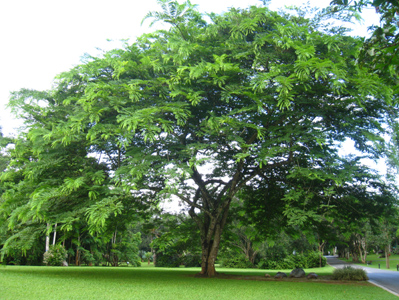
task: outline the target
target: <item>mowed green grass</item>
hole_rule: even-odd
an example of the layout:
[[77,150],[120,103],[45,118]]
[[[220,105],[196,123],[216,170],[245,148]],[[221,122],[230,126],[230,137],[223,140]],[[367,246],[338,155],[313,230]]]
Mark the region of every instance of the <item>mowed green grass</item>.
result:
[[[387,270],[386,265],[386,259],[384,258],[379,258],[380,255],[376,254],[371,254],[367,255],[367,261],[372,261],[372,264],[370,265],[359,263],[355,264],[360,265],[368,267]],[[399,263],[399,255],[391,255],[390,258],[390,269],[388,270],[397,271],[397,266]],[[348,260],[344,260],[353,263],[351,258]]]
[[[0,267],[0,300],[25,299],[164,299],[259,299],[383,299],[398,299],[395,296],[379,288],[367,283],[351,283],[341,284],[317,282],[262,281],[210,278],[198,278],[191,276],[198,272],[199,268],[178,268],[172,269],[143,267],[139,268],[125,267],[114,268],[110,267],[41,267],[19,266]],[[243,269],[218,269],[219,272],[249,276],[255,275],[274,274],[278,271]],[[321,269],[306,270],[315,271],[320,274],[330,274],[332,270],[331,266]]]

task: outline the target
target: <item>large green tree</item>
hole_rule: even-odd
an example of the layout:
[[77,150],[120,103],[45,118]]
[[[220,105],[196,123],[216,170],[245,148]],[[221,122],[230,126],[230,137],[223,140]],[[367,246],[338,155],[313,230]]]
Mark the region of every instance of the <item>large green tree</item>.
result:
[[[202,275],[216,276],[215,262],[232,201],[239,191],[262,180],[272,182],[274,177],[282,181],[305,176],[312,179],[325,167],[335,166],[337,144],[348,138],[354,140],[356,148],[376,159],[384,154],[385,141],[381,136],[388,118],[396,115],[390,108],[395,99],[392,86],[381,76],[355,64],[362,41],[342,34],[346,31],[334,28],[332,32],[315,21],[299,16],[273,12],[265,7],[251,7],[247,9],[233,9],[222,15],[209,14],[208,23],[188,1],[183,4],[165,0],[159,0],[163,12],[151,13],[147,17],[172,24],[170,29],[143,35],[134,44],[107,53],[101,58],[88,58],[85,63],[58,77],[53,93],[58,99],[53,108],[68,111],[43,132],[35,130],[35,139],[41,138],[48,143],[48,152],[60,146],[71,147],[76,140],[85,145],[86,154],[92,152],[103,158],[108,167],[105,177],[112,180],[113,186],[91,194],[90,201],[86,201],[86,215],[90,226],[102,225],[105,216],[123,213],[120,196],[108,194],[124,193],[128,203],[161,198],[174,198],[185,204],[188,212],[200,230],[202,255]],[[279,193],[289,192],[296,200],[306,203],[308,199],[301,189],[284,190],[285,185],[280,185]],[[329,172],[329,185],[344,186],[339,175]],[[17,103],[27,103],[31,97],[27,94],[19,97]],[[332,187],[327,186],[318,193],[328,193]],[[94,188],[88,183],[86,193]],[[48,97],[42,97],[45,103]]]

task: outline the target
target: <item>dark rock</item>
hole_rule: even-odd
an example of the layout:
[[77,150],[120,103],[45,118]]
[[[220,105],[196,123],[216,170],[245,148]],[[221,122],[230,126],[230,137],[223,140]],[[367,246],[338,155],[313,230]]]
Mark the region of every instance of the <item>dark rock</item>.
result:
[[278,272],[274,277],[274,278],[279,279],[287,277],[287,274],[283,272]]
[[309,273],[306,278],[309,279],[318,279],[318,275],[315,273]]
[[290,278],[294,277],[295,278],[301,278],[306,276],[306,275],[305,271],[301,268],[297,268],[293,270],[292,270],[289,276]]

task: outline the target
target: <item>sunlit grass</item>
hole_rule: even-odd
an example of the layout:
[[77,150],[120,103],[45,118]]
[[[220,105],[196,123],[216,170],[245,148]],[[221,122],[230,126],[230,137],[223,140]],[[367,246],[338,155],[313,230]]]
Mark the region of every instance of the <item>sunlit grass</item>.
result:
[[[372,261],[372,263],[370,264],[355,263],[358,265],[374,268],[380,269],[387,270],[386,265],[386,259],[384,258],[379,258],[380,255],[376,254],[370,254],[368,255],[367,256],[367,261]],[[399,265],[399,255],[391,255],[389,259],[390,263],[390,267],[389,270],[393,271],[397,271],[397,265]],[[350,263],[354,263],[353,262],[351,257],[349,260],[339,258],[342,260]]]
[[[397,299],[396,297],[381,289],[367,283],[333,284],[314,281],[305,282],[285,281],[263,281],[210,278],[197,278],[192,275],[197,274],[200,268],[156,268],[143,264],[142,268],[122,267],[117,268],[109,267],[44,267],[14,266],[0,267],[0,298],[9,300],[18,299],[147,299],[259,299]],[[219,268],[218,271],[222,273],[248,276],[270,274],[274,275],[277,271],[250,269],[225,269]],[[333,268],[327,267],[322,269],[308,269],[322,275],[331,274]]]

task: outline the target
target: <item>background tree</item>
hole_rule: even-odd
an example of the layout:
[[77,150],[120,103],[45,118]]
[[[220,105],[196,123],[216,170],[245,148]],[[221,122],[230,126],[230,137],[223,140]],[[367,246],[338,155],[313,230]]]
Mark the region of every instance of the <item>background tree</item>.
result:
[[[358,1],[346,0],[335,0],[330,3],[334,6],[334,12],[345,10],[356,11],[361,13],[363,9],[374,8],[376,12],[380,17],[380,24],[374,25],[370,27],[371,37],[365,39],[359,59],[360,63],[364,63],[382,73],[387,73],[392,81],[393,84],[398,85],[399,59],[398,60],[399,48],[399,17],[398,13],[399,9],[399,2],[396,0],[362,0]],[[396,93],[398,92],[398,88],[396,86]]]

